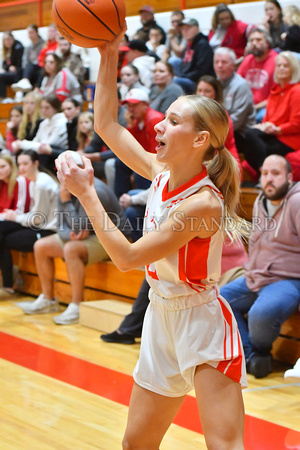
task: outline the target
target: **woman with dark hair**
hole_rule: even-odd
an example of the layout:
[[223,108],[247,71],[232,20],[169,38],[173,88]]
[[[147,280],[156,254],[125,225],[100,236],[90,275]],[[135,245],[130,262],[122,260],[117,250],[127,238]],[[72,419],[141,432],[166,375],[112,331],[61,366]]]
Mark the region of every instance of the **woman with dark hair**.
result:
[[26,150],[19,153],[17,157],[17,162],[19,173],[31,181],[29,188],[31,199],[31,204],[29,212],[18,213],[20,212],[7,209],[3,215],[3,219],[0,223],[0,266],[2,274],[3,286],[6,292],[11,294],[14,293],[13,288],[13,264],[10,250],[18,250],[24,252],[29,252],[33,251],[33,246],[36,240],[40,238],[56,232],[56,218],[55,214],[57,206],[59,186],[55,179],[40,169],[39,164],[39,155],[34,150]]
[[138,68],[133,65],[129,63],[121,69],[120,73],[121,83],[119,86],[119,91],[121,96],[121,100],[125,100],[125,98],[130,89],[137,88],[142,89],[149,93],[149,89],[142,84],[140,80],[139,72]]
[[11,32],[8,31],[3,34],[2,65],[2,71],[0,71],[0,98],[6,98],[6,87],[11,85],[19,81],[22,75],[22,59],[24,48],[20,41],[16,40]]
[[76,137],[77,133],[78,119],[80,112],[80,105],[78,101],[72,98],[68,98],[62,102],[62,110],[67,120],[66,126],[67,128],[68,141],[67,148],[71,150],[77,150],[78,144]]
[[174,73],[173,66],[167,62],[159,61],[155,64],[154,73],[154,84],[151,90],[149,95],[150,101],[150,107],[164,114],[168,108],[179,96],[184,95],[184,92],[181,86],[173,81]]
[[283,18],[282,9],[280,3],[276,0],[267,0],[265,4],[265,11],[266,15],[263,22],[264,27],[266,28],[270,35],[272,40],[272,48],[279,48],[283,45],[282,34],[288,30],[288,26],[283,22]]
[[247,36],[252,27],[252,26],[238,20],[236,20],[231,10],[224,3],[220,3],[215,9],[212,20],[212,28],[209,33],[209,43],[213,50],[219,47],[227,47],[233,50],[238,58],[243,57],[247,43]]
[[[219,80],[214,77],[209,75],[205,75],[200,78],[197,85],[196,92],[197,95],[208,97],[213,99],[222,105],[223,99],[223,89],[221,84]],[[228,113],[227,114],[229,122],[229,129],[227,137],[225,142],[225,146],[236,160],[241,168],[241,164],[240,160],[236,146],[234,136],[233,126],[232,121]]]
[[62,61],[60,57],[54,53],[50,53],[46,55],[44,62],[44,67],[43,71],[44,75],[40,88],[40,91],[43,96],[46,96],[50,94],[55,94],[59,99],[62,102],[69,97],[75,98],[79,103],[82,103],[82,97],[80,85],[77,79],[67,68],[63,68]]
[[50,94],[42,99],[41,106],[41,112],[44,119],[41,123],[35,136],[32,141],[24,139],[19,142],[19,148],[23,150],[33,150],[41,155],[40,161],[43,166],[50,170],[54,170],[54,160],[58,155],[60,153],[66,149],[67,145],[67,129],[66,125],[67,121],[65,116],[61,111],[61,102],[55,94]]

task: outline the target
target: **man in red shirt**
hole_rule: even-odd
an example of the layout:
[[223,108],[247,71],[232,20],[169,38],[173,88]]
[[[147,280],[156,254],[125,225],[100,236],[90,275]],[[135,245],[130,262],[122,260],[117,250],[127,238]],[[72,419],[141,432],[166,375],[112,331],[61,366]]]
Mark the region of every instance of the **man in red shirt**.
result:
[[271,88],[274,83],[273,76],[275,68],[275,60],[277,53],[270,48],[271,43],[271,39],[265,30],[259,28],[255,28],[249,33],[247,48],[249,54],[245,58],[239,67],[237,73],[247,80],[252,90],[256,112],[256,121],[261,122],[265,114],[267,101]]
[[[161,113],[149,107],[149,97],[145,90],[133,88],[129,91],[123,103],[127,105],[127,111],[126,118],[128,123],[127,128],[145,150],[151,153],[156,153],[155,149],[157,145],[155,138],[156,134],[154,127],[159,122],[164,119],[164,115]],[[116,158],[115,169],[116,169],[115,184],[115,192],[118,197],[132,189],[132,171],[123,162]],[[134,182],[134,187],[137,189],[147,189],[150,185],[150,181],[135,173],[133,174]]]

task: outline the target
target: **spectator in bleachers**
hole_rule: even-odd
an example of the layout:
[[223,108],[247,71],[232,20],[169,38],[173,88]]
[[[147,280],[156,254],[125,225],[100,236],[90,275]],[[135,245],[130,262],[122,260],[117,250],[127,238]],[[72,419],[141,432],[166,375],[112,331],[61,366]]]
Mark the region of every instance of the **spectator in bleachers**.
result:
[[185,17],[184,12],[177,10],[171,14],[171,26],[167,33],[166,50],[162,58],[165,61],[170,59],[168,58],[182,58],[187,45],[187,41],[183,38],[180,25],[182,21]]
[[21,149],[21,141],[23,140],[32,141],[35,136],[40,125],[43,119],[41,116],[41,104],[42,96],[37,92],[33,91],[28,93],[24,96],[23,103],[23,113],[22,118],[20,123],[16,140],[12,142],[12,149],[13,153],[17,153],[17,151]]
[[236,144],[240,153],[243,153],[243,139],[245,131],[255,123],[255,111],[252,92],[249,85],[245,79],[235,72],[235,66],[236,56],[233,50],[225,47],[220,47],[215,50],[214,59],[214,67],[216,74],[222,85],[223,89],[223,105],[228,112],[232,120]]
[[175,74],[174,81],[180,85],[187,94],[195,93],[196,83],[202,75],[214,75],[213,62],[213,52],[208,42],[208,38],[200,32],[198,20],[191,18],[187,18],[182,20],[180,26],[183,38],[187,41],[187,46],[183,56],[183,59],[178,62],[173,61],[172,64],[173,65]]
[[[214,77],[209,75],[205,75],[199,79],[196,89],[196,94],[202,96],[214,99],[221,104],[223,103],[223,89],[221,84],[219,80]],[[241,163],[235,143],[233,127],[232,121],[227,111],[229,122],[229,130],[227,138],[225,142],[225,146],[236,160],[241,168]]]
[[85,77],[85,68],[82,60],[79,54],[73,53],[71,50],[73,45],[63,37],[64,36],[59,35],[57,41],[58,39],[58,46],[55,53],[61,58],[62,62],[62,67],[68,69],[78,80],[81,87],[83,93],[85,85],[84,81]]
[[244,147],[244,152],[245,158],[252,167],[257,171],[259,171],[266,157],[271,154],[278,154],[283,156],[300,148],[300,69],[298,60],[292,53],[287,51],[277,55],[274,76],[275,84],[268,99],[266,114],[261,124],[257,124],[247,131]]
[[24,49],[23,45],[18,41],[16,40],[11,32],[8,31],[3,34],[2,61],[2,68],[0,71],[0,100],[6,98],[7,94],[6,90],[7,86],[10,86],[20,80],[22,76],[22,60]]
[[[79,303],[84,300],[84,289],[85,269],[86,265],[110,259],[95,234],[84,209],[76,197],[72,196],[66,189],[61,187],[57,210],[59,211],[57,233],[39,240],[34,244],[34,252],[37,269],[42,288],[42,292],[35,301],[24,305],[24,302],[20,304],[26,314],[32,314],[51,313],[59,311],[59,305],[54,296],[54,258],[63,258],[66,264],[72,291],[72,297],[71,302],[65,311],[54,318],[54,322],[59,325],[73,324],[79,322]],[[95,178],[94,183],[97,195],[115,226],[124,232],[125,216],[114,194],[105,183]]]
[[20,214],[28,212],[30,203],[29,186],[29,180],[23,176],[18,174],[17,168],[14,159],[10,154],[1,153],[0,156],[0,217],[2,220],[2,214],[7,210],[13,210]]
[[6,145],[6,149],[10,151],[11,152],[13,152],[12,148],[12,144],[17,138],[17,136],[20,124],[22,119],[23,113],[23,107],[20,105],[16,105],[11,108],[9,116],[9,120],[6,125],[6,132],[5,137]]
[[68,98],[62,102],[62,110],[66,117],[67,121],[66,125],[68,138],[67,143],[67,149],[73,150],[77,150],[78,146],[78,142],[76,136],[77,135],[78,117],[80,113],[80,104],[74,98]]
[[300,59],[300,11],[298,7],[294,5],[288,5],[283,10],[283,21],[288,27],[287,31],[281,35],[282,41],[281,50],[287,50],[295,52]]
[[29,212],[18,213],[18,211],[8,210],[3,214],[3,219],[0,223],[0,266],[2,274],[3,286],[8,293],[14,293],[13,286],[13,263],[10,250],[16,250],[24,252],[29,252],[33,251],[33,246],[36,240],[54,233],[56,229],[56,221],[55,212],[57,207],[58,189],[58,182],[54,178],[43,172],[39,165],[39,155],[34,150],[26,150],[20,152],[17,157],[17,162],[19,173],[31,181],[29,188],[31,199]]
[[280,3],[276,0],[267,0],[265,4],[265,12],[266,14],[263,23],[264,26],[269,33],[271,37],[272,41],[272,48],[279,49],[281,48],[283,42],[282,38],[282,34],[288,30],[288,25],[284,24],[282,14],[282,9]]
[[145,189],[141,190],[137,189],[133,189],[127,193],[122,194],[119,200],[120,205],[121,205],[130,224],[130,235],[132,242],[136,242],[143,234],[143,225],[145,213],[145,209],[149,192],[149,189]]
[[252,91],[256,113],[256,122],[261,122],[265,114],[266,110],[267,99],[270,93],[271,88],[274,83],[273,79],[275,67],[275,61],[277,54],[271,47],[271,41],[270,37],[266,31],[258,28],[253,28],[249,35],[247,49],[248,53],[247,55],[238,68],[237,73],[247,80]]
[[253,25],[249,25],[239,20],[236,20],[231,10],[224,3],[220,3],[215,9],[212,20],[212,28],[209,34],[209,42],[214,51],[217,47],[226,47],[233,50],[238,58],[243,57],[247,43],[248,34]]
[[271,354],[272,344],[279,335],[281,326],[294,311],[298,308],[300,296],[300,278],[299,263],[300,241],[300,183],[293,183],[290,164],[280,155],[272,155],[265,159],[262,168],[261,186],[262,191],[255,202],[253,210],[253,229],[249,244],[249,260],[245,267],[245,275],[221,288],[220,294],[225,297],[231,306],[237,321],[243,344],[248,372],[258,378],[266,377],[272,370],[272,361]]
[[128,45],[129,50],[128,50],[126,55],[128,63],[132,63],[138,70],[141,83],[145,86],[150,89],[153,83],[153,74],[154,66],[156,61],[154,57],[148,54],[148,49],[143,41],[137,39],[133,39]]
[[[151,153],[156,153],[156,149],[157,143],[155,139],[156,133],[154,126],[164,118],[163,114],[149,107],[149,97],[145,91],[138,89],[133,89],[128,93],[124,102],[127,106],[127,129],[137,140],[145,150]],[[118,198],[124,193],[126,193],[133,188],[131,178],[133,174],[136,189],[146,189],[151,185],[150,181],[135,173],[120,160],[116,157],[115,164],[116,173],[115,178],[115,186],[114,190]]]
[[44,75],[40,87],[40,91],[43,96],[46,96],[53,93],[63,102],[66,98],[71,97],[76,99],[80,104],[83,101],[80,84],[76,77],[72,74],[68,68],[64,68],[61,58],[54,53],[48,53],[44,60],[44,70],[43,68]]
[[39,54],[38,61],[39,66],[43,68],[44,66],[44,61],[45,57],[49,52],[52,53],[56,51],[58,44],[57,39],[58,33],[55,25],[54,24],[50,24],[47,31],[48,33],[48,38]]
[[173,81],[174,74],[172,65],[167,62],[160,61],[155,64],[154,73],[154,84],[151,90],[149,95],[150,101],[150,108],[151,108],[164,114],[168,108],[180,95],[184,95],[184,92],[181,86]]
[[88,111],[84,111],[86,112],[81,112],[78,117],[78,121],[76,139],[78,143],[78,147],[77,150],[80,151],[84,151],[85,148],[89,145],[91,141],[94,136],[94,114]]
[[166,49],[166,45],[165,44],[161,44],[162,37],[162,33],[160,29],[158,28],[151,28],[149,31],[149,39],[146,43],[146,45],[149,51],[154,53],[160,60]]
[[122,68],[120,74],[121,82],[119,85],[119,90],[121,97],[122,100],[124,100],[126,96],[129,91],[130,90],[134,88],[142,89],[149,93],[149,89],[140,82],[139,70],[132,63],[128,64]]
[[[94,133],[94,136],[90,143],[84,150],[83,155],[91,160],[94,171],[95,176],[100,179],[105,180],[110,188],[114,191],[115,179],[115,154],[109,149],[105,143],[97,133]],[[121,97],[118,89],[118,123],[125,127],[127,126],[126,113],[126,108],[121,103]]]
[[129,44],[129,39],[127,34],[124,34],[123,38],[119,46],[118,59],[118,68],[117,77],[118,81],[120,81],[121,73],[121,69],[128,64],[127,57],[127,52],[129,51],[128,42]]
[[39,86],[41,81],[42,73],[42,69],[38,63],[38,58],[41,51],[44,45],[44,41],[41,37],[38,32],[38,27],[34,24],[30,24],[27,28],[29,38],[31,42],[29,46],[25,48],[22,65],[23,67],[22,79],[16,83],[12,84],[12,89],[17,92],[17,91],[26,92],[32,90],[34,86]]
[[151,28],[156,28],[161,30],[162,37],[161,40],[161,44],[165,44],[166,39],[166,35],[165,32],[162,27],[161,27],[156,23],[154,15],[154,8],[149,5],[145,5],[140,8],[139,12],[142,25],[142,27],[137,30],[136,33],[138,33],[140,39],[145,43],[149,40],[149,32]]
[[61,102],[54,94],[50,94],[42,99],[41,106],[41,111],[44,118],[39,127],[35,137],[31,141],[24,139],[19,142],[19,148],[23,150],[33,150],[40,154],[40,163],[49,170],[54,170],[54,160],[58,154],[65,150],[67,145],[67,129],[66,124],[67,120],[65,116],[61,111]]

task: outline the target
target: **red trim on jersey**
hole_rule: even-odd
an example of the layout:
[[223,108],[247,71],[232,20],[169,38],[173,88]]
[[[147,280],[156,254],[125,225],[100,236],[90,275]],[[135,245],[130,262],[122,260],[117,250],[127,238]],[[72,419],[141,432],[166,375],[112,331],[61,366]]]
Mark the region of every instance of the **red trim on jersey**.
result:
[[207,176],[207,171],[205,166],[203,166],[203,170],[197,175],[193,178],[181,186],[180,186],[172,191],[168,191],[169,180],[168,180],[163,189],[162,194],[162,201],[165,201],[175,196],[180,194],[182,192],[191,187],[195,184],[200,181]]
[[220,362],[216,368],[221,372],[235,381],[240,382],[242,374],[242,359],[243,361],[242,355],[241,342],[239,333],[237,330],[238,353],[237,357],[233,358],[233,341],[232,318],[232,314],[231,312],[218,296],[218,300],[221,306],[225,322],[225,327],[224,334],[225,332],[224,343],[224,358],[226,358],[226,345],[227,331],[226,322],[230,328],[231,337],[230,335],[231,343],[231,355],[229,360],[225,360]]
[[201,281],[207,279],[207,263],[211,239],[209,236],[209,238],[201,239],[195,238],[188,243],[186,245],[179,249],[178,274],[180,280],[186,282],[190,284],[191,283],[198,286],[205,287]]
[[229,326],[231,331],[231,359],[233,356],[233,343],[232,324],[232,314],[218,296],[218,300],[221,306],[223,314],[225,320]]
[[155,271],[151,271],[150,269],[150,265],[146,265],[147,272],[148,274],[152,279],[159,280],[156,270]]

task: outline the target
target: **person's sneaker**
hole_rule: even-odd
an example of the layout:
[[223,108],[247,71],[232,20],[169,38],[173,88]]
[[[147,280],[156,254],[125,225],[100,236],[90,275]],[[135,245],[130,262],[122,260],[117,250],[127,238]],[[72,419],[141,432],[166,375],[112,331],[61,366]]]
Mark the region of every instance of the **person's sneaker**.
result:
[[29,81],[30,80],[25,79],[21,79],[20,81],[11,85],[11,87],[15,92],[20,91],[25,92],[29,91],[33,89],[33,87]]
[[284,374],[284,379],[287,381],[291,381],[294,379],[296,380],[294,381],[300,382],[300,357],[292,369],[287,370]]
[[247,364],[247,372],[255,376],[255,378],[263,378],[265,377],[272,372],[272,359],[271,355],[263,356],[264,355],[255,354],[250,360]]
[[5,98],[2,100],[3,105],[4,104],[14,103],[14,99],[9,97]]
[[24,93],[23,91],[17,91],[14,98],[15,102],[20,103],[23,101]]
[[15,290],[12,288],[6,287],[2,287],[3,292],[10,295],[14,295],[15,294]]
[[79,305],[72,302],[72,303],[69,304],[67,308],[63,313],[59,315],[54,317],[53,319],[56,324],[61,325],[75,324],[79,322]]
[[38,298],[35,301],[30,304],[23,304],[22,306],[20,302],[19,305],[23,310],[25,314],[40,314],[53,313],[58,311],[59,309],[59,305],[57,300],[56,299],[52,300],[48,299],[43,295],[45,294],[40,294]]
[[131,345],[135,343],[135,338],[127,334],[123,334],[119,333],[116,331],[113,332],[108,334],[103,334],[99,337],[104,341],[110,343],[115,343]]

